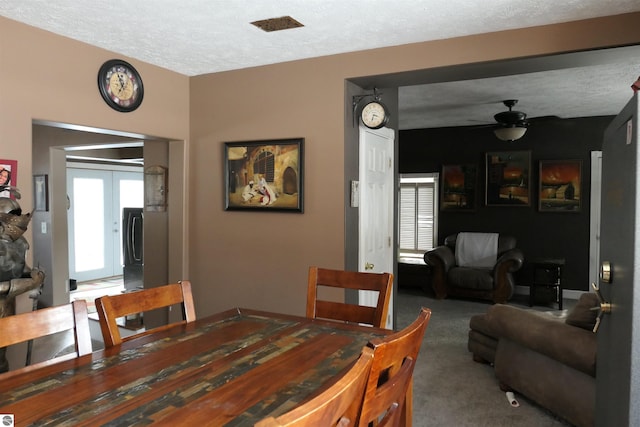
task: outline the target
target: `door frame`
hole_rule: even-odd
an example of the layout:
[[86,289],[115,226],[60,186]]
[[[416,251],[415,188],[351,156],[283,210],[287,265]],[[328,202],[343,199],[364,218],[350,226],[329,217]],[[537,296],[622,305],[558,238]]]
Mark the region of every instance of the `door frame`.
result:
[[[59,305],[69,302],[68,241],[67,212],[66,193],[66,155],[77,146],[96,144],[91,142],[91,134],[114,135],[121,139],[128,136],[130,143],[144,143],[145,162],[148,150],[152,152],[157,150],[167,154],[168,169],[172,172],[168,175],[168,188],[176,191],[168,191],[166,212],[154,216],[166,215],[170,220],[167,225],[167,241],[168,251],[167,258],[159,268],[153,268],[150,264],[150,283],[158,284],[181,280],[188,276],[189,258],[188,235],[188,189],[187,164],[189,156],[187,141],[147,136],[126,132],[37,120],[33,120],[33,125],[73,130],[87,134],[87,144],[62,145],[59,141],[51,143],[46,140],[32,140],[32,153],[42,162],[48,155],[49,190],[50,196],[50,211],[45,213],[36,212],[39,216],[36,223],[40,230],[40,221],[48,223],[47,234],[38,235],[34,232],[33,257],[37,265],[39,260],[47,260],[45,264],[39,263],[46,270],[45,287],[49,287],[42,295],[40,299],[46,305]],[[119,143],[121,147],[127,144]]]

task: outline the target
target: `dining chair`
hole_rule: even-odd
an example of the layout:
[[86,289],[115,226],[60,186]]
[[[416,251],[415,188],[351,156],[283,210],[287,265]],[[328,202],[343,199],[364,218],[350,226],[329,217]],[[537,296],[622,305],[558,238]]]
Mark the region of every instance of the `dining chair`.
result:
[[372,340],[368,344],[375,351],[370,374],[368,380],[358,426],[362,427],[384,421],[389,426],[401,425],[410,427],[412,422],[412,383],[413,371],[423,339],[425,331],[431,316],[431,310],[423,307],[418,316],[410,325],[403,329],[390,335]]
[[265,418],[254,425],[256,427],[306,427],[329,426],[342,427],[355,426],[361,407],[366,384],[373,358],[373,349],[365,346],[355,364],[334,383],[318,395],[295,407],[288,412],[276,418],[272,417]]
[[74,340],[74,352],[67,353],[53,358],[8,372],[11,374],[34,368],[59,362],[92,353],[92,348],[86,300],[77,300],[67,304],[51,307],[0,318],[0,348],[64,332],[72,331]]
[[[148,333],[168,328],[176,324],[192,322],[196,320],[195,308],[192,295],[190,282],[185,280],[178,283],[140,290],[132,292],[105,296],[97,298],[95,302],[102,334],[106,348],[112,347],[130,339]],[[182,310],[182,316],[183,320],[143,331],[127,337],[122,337],[116,319],[135,314],[142,313],[157,309],[171,306],[180,303]]]
[[[319,318],[366,324],[381,328],[385,327],[393,281],[393,273],[369,273],[327,269],[313,266],[309,268],[306,313],[307,318]],[[373,307],[325,300],[318,298],[318,291],[323,288],[336,288],[356,290],[377,291],[377,304]]]

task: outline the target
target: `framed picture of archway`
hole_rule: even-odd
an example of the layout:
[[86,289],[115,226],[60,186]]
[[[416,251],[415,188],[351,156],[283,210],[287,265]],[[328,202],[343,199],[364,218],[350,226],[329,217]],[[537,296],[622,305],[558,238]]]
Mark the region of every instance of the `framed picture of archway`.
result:
[[581,179],[582,160],[541,160],[539,163],[539,188],[538,207],[540,212],[580,212],[581,208],[581,192],[582,190]]
[[243,210],[303,212],[304,186],[303,187],[304,137],[287,139],[237,142],[224,142],[224,154],[225,210]]

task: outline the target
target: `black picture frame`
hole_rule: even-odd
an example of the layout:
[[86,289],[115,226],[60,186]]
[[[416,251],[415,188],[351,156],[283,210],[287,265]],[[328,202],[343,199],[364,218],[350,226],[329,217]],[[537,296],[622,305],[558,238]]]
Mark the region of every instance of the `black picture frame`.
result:
[[485,201],[486,206],[523,207],[531,207],[531,150],[519,150],[517,151],[503,151],[487,152],[485,157],[486,161],[486,178]]
[[281,139],[231,142],[224,142],[224,206],[225,210],[277,211],[302,213],[304,204],[304,138]]
[[36,175],[33,177],[34,181],[34,207],[35,211],[42,211],[44,212],[49,211],[48,178],[48,175]]

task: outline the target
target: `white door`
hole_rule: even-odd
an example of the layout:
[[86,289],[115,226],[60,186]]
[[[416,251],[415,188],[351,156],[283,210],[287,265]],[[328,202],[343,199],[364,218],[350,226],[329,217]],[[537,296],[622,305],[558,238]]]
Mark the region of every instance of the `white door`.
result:
[[[394,170],[394,130],[387,128],[373,130],[360,126],[359,139],[359,187],[360,191],[359,210],[359,271],[380,273],[385,272],[393,272],[394,259],[393,250]],[[377,299],[377,294],[372,291],[360,291],[359,303],[363,305],[375,306]],[[386,327],[393,328],[393,297],[390,304]]]
[[67,191],[69,198],[68,220],[69,258],[69,277],[81,281],[85,281],[114,276],[122,275],[122,247],[121,224],[123,207],[143,207],[143,174],[139,172],[127,172],[73,168],[67,168]]

